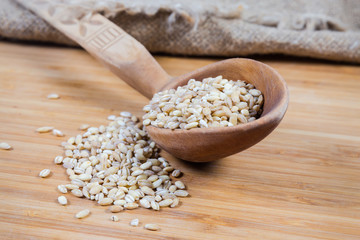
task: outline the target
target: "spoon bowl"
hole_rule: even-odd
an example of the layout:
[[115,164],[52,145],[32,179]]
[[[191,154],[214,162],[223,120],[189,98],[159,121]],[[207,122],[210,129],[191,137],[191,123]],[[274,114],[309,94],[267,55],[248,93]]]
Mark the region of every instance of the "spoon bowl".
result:
[[[211,128],[198,128],[187,130],[178,129],[178,130],[163,129],[150,126],[146,127],[151,138],[162,148],[180,159],[196,162],[206,162],[221,158],[241,151],[257,143],[274,130],[284,116],[288,103],[288,90],[282,77],[272,68],[262,63],[253,60],[236,58],[215,63],[175,78],[168,75],[145,48],[142,44],[106,18],[99,14],[89,14],[85,15],[70,11],[77,11],[62,5],[57,5],[55,12],[53,3],[33,0],[16,0],[43,18],[54,27],[79,44],[120,78],[145,96],[149,98],[159,91],[178,87],[187,83],[189,79],[201,80],[208,77],[215,77],[219,75],[231,80],[243,80],[252,84],[264,94],[264,103],[263,112],[260,118],[252,122],[231,127]],[[65,22],[63,16],[68,16]]]
[[146,128],[152,139],[162,148],[173,155],[181,159],[194,162],[206,162],[211,161],[231,155],[249,148],[263,139],[273,131],[278,125],[282,119],[287,109],[289,97],[288,90],[285,82],[281,76],[272,68],[260,62],[248,59],[240,58],[234,58],[211,64],[199,69],[176,78],[163,88],[163,90],[174,88],[187,84],[189,79],[201,80],[208,77],[214,77],[221,75],[225,78],[231,80],[242,80],[252,84],[264,94],[264,101],[263,112],[261,117],[251,122],[230,127],[208,128],[193,128],[189,130],[177,129],[173,130],[148,126]]

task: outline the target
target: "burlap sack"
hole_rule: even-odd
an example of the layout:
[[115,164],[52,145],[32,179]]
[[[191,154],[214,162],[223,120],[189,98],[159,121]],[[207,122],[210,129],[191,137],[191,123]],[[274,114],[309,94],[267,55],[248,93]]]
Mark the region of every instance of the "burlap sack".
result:
[[[56,6],[60,7],[69,6],[69,10],[74,9],[80,10],[85,13],[92,12],[101,12],[141,42],[150,52],[186,55],[217,56],[228,57],[275,53],[342,61],[360,62],[360,1],[354,0],[299,0],[295,1],[279,0],[239,0],[213,1],[185,0],[181,1],[163,0],[153,1],[141,0],[36,0],[34,1],[49,1]],[[0,36],[9,39],[31,40],[51,42],[71,45],[75,44],[38,17],[12,0],[0,0]]]

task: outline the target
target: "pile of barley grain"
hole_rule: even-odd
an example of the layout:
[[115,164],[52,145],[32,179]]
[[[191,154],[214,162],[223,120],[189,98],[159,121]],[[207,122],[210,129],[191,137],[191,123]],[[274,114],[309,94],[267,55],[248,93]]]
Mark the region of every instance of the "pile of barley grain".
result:
[[[72,137],[67,141],[63,143],[65,150],[65,158],[59,155],[53,160],[57,164],[62,164],[70,178],[71,183],[58,186],[58,190],[63,193],[70,192],[74,195],[96,201],[100,205],[111,205],[110,212],[118,212],[124,209],[133,209],[140,207],[158,210],[162,207],[176,207],[179,203],[179,198],[188,196],[185,185],[180,181],[174,181],[173,178],[178,178],[181,174],[180,170],[175,170],[164,158],[159,156],[159,150],[153,141],[151,141],[141,122],[129,112],[122,112],[119,117],[113,116],[109,125],[97,128],[84,125],[80,128],[87,131],[83,134]],[[59,203],[63,205],[68,204],[65,198],[60,198]],[[89,215],[81,213],[79,219],[84,215]]]
[[201,81],[197,81],[193,79],[189,80],[187,85],[157,93],[153,97],[149,105],[146,105],[143,110],[147,113],[143,117],[143,124],[162,128],[175,129],[183,129],[233,126],[253,121],[261,115],[264,98],[261,92],[252,85],[239,80],[235,81],[224,79],[220,76],[213,78],[206,78]]

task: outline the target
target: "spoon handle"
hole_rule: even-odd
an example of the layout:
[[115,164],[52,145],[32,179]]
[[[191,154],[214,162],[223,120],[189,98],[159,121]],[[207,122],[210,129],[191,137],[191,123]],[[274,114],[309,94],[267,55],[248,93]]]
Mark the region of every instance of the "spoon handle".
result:
[[141,43],[129,35],[119,27],[100,14],[84,13],[70,6],[55,1],[43,0],[16,0],[20,3],[37,14],[68,37],[80,45],[112,71],[116,75],[127,83],[143,95],[150,98],[172,79],[161,67]]

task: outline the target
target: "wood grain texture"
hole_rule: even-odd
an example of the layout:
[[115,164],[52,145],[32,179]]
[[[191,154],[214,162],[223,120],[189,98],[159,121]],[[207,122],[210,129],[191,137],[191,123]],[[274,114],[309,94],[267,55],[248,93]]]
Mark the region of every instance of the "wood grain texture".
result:
[[[243,152],[208,164],[196,164],[179,161],[164,153],[172,164],[185,172],[183,180],[188,186],[191,197],[184,200],[180,207],[156,212],[140,209],[119,213],[120,222],[111,222],[105,207],[96,206],[93,202],[68,195],[70,205],[62,207],[55,200],[60,195],[55,186],[68,181],[64,168],[54,165],[53,158],[62,153],[61,141],[78,133],[80,124],[88,123],[96,126],[107,123],[106,117],[123,110],[142,115],[142,107],[148,100],[101,66],[83,50],[53,47],[30,46],[0,42],[0,141],[6,141],[15,148],[11,151],[0,151],[0,230],[2,239],[360,239],[360,120],[360,67],[316,62],[276,60],[263,61],[275,68],[287,81],[290,91],[290,102],[288,111],[278,128],[262,142]],[[194,59],[167,57],[156,57],[161,66],[171,75],[180,75],[213,62],[218,59]],[[61,138],[48,134],[37,134],[34,129],[45,125],[51,125],[63,131],[67,137]],[[75,219],[73,214],[84,208],[92,209],[91,217],[81,220]],[[145,223],[157,223],[162,229],[157,232],[149,232],[142,228]],[[38,172],[45,168],[50,168],[54,174],[48,179],[38,178]],[[128,225],[132,218],[139,218],[142,226],[135,228]],[[49,100],[45,97],[52,92],[60,94],[60,100]]]

